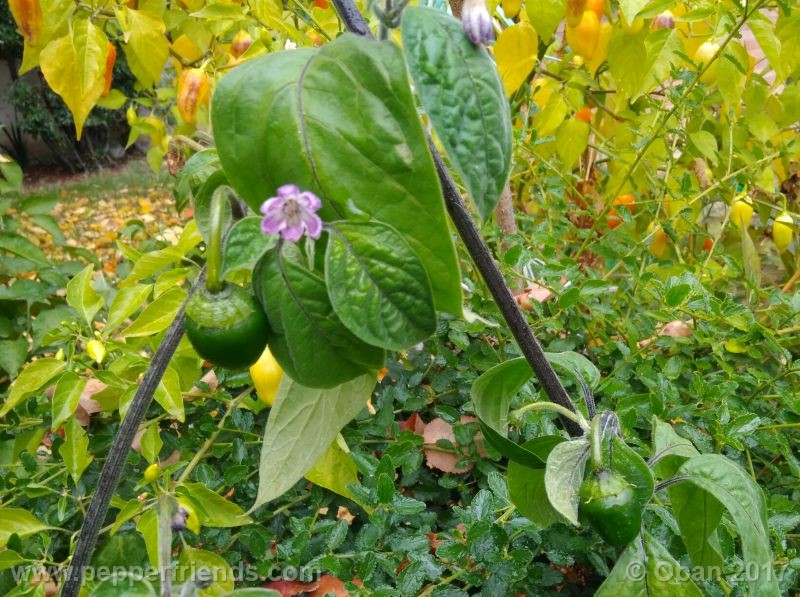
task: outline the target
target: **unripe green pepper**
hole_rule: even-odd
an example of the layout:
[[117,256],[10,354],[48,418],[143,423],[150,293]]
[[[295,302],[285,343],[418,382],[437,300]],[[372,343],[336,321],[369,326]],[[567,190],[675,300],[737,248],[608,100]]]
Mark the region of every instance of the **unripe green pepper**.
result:
[[266,347],[269,330],[267,319],[260,306],[253,295],[242,287],[231,284],[224,284],[219,292],[213,292],[203,286],[199,287],[187,303],[185,324],[187,336],[200,356],[214,364],[232,369],[238,369],[248,367],[257,361]]
[[637,500],[632,486],[620,475],[612,471],[600,470],[584,481],[580,489],[580,513],[606,542],[614,546],[624,546],[634,539],[640,531],[642,520],[642,510]]

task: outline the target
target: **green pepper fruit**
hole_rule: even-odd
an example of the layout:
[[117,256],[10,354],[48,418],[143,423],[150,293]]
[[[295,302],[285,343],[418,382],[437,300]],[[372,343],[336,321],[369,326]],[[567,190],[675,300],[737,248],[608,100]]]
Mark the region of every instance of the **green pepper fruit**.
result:
[[624,546],[634,539],[640,531],[642,520],[642,509],[637,500],[632,486],[619,474],[606,470],[600,470],[584,482],[580,489],[580,512],[590,524],[606,542],[614,546]]
[[269,330],[267,318],[253,295],[242,287],[226,283],[219,292],[213,293],[205,287],[199,287],[192,296],[187,304],[185,326],[187,335],[193,346],[199,355],[214,364],[231,369],[239,369],[248,367],[257,361],[266,347]]

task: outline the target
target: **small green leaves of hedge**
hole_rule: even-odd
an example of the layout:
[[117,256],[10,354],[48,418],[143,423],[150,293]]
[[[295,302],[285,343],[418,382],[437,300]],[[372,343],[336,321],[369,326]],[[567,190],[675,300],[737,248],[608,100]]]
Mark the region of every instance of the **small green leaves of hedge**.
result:
[[259,488],[254,508],[280,496],[287,491],[309,471],[325,454],[335,440],[340,430],[364,408],[376,383],[374,375],[366,374],[332,389],[314,389],[305,387],[284,376],[268,420],[263,442],[259,470]]
[[400,50],[392,44],[346,34],[320,48],[271,53],[238,66],[223,78],[216,90],[212,107],[213,129],[225,132],[216,136],[217,150],[229,182],[254,211],[282,185],[292,183],[316,193],[324,203],[320,215],[324,221],[336,220],[355,209],[376,220],[388,223],[401,233],[421,259],[430,276],[436,310],[461,313],[460,276],[437,177],[410,89]]
[[256,266],[253,277],[253,288],[267,316],[272,333],[269,338],[269,346],[276,360],[292,379],[308,387],[330,388],[357,377],[371,370],[377,370],[383,365],[384,351],[361,341],[346,327],[336,315],[330,301],[324,280],[314,272],[306,269],[297,256],[289,256],[297,250],[292,244],[280,250],[270,249]]
[[[767,530],[766,503],[762,490],[744,470],[732,461],[719,454],[705,454],[687,460],[677,471],[678,476],[708,492],[725,507],[734,521],[741,541],[746,570],[757,569],[758,574],[746,574],[751,596],[756,597],[772,597],[780,594],[776,576],[773,572],[769,538]],[[698,517],[697,524],[703,524],[702,520]]]
[[325,278],[334,309],[341,320],[357,337],[370,344],[391,350],[401,350],[424,340],[434,332],[436,327],[436,316],[430,284],[423,264],[412,248],[396,230],[386,224],[337,222],[332,226],[325,258]]
[[252,518],[246,514],[238,505],[228,500],[211,490],[201,483],[182,483],[176,490],[177,495],[186,497],[195,509],[202,526],[213,527],[236,527],[252,523]]
[[473,45],[464,34],[462,25],[458,20],[440,11],[428,8],[412,7],[404,11],[402,23],[403,47],[409,69],[426,111],[451,161],[466,185],[480,215],[485,219],[491,216],[508,177],[510,166],[512,130],[508,106],[497,70],[485,49]]
[[24,369],[11,387],[6,399],[0,408],[0,417],[2,417],[15,407],[28,396],[42,388],[45,384],[66,368],[66,362],[52,358],[43,358],[32,362]]

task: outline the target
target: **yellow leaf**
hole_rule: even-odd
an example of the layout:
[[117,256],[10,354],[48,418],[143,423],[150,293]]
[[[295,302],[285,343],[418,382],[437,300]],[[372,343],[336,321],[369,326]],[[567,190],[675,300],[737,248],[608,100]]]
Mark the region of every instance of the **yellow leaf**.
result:
[[509,96],[519,88],[532,71],[537,59],[538,41],[535,29],[527,22],[520,22],[506,29],[500,34],[494,47],[494,53],[500,75],[502,79],[505,91]]
[[83,125],[89,113],[103,93],[105,86],[105,68],[108,51],[108,41],[103,31],[84,18],[75,20],[70,33],[51,42],[42,50],[39,57],[42,72],[48,84],[64,101],[72,113],[75,122],[77,139],[80,139]]
[[169,55],[169,43],[164,35],[165,25],[161,18],[152,13],[124,8],[117,11],[117,18],[124,32],[124,42],[123,47],[130,69],[139,82],[146,88],[150,88],[160,79],[162,71]]

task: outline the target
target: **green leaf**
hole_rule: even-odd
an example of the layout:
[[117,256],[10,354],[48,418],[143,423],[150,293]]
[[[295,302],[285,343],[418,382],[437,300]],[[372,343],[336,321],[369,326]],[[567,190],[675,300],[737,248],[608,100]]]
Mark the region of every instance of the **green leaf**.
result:
[[[560,520],[558,513],[551,504],[547,496],[544,476],[546,471],[542,468],[531,468],[512,460],[508,463],[507,476],[508,489],[510,499],[521,514],[535,523],[541,528],[546,528]],[[547,440],[550,450],[558,444],[567,440],[560,436],[541,436],[522,444],[525,449],[535,452],[542,446],[542,440]],[[548,454],[543,454],[545,460]]]
[[0,417],[4,416],[30,394],[37,391],[59,373],[66,368],[66,362],[52,358],[42,358],[32,362],[24,369],[11,387],[6,400],[0,407]]
[[213,129],[227,131],[216,139],[221,160],[230,183],[254,211],[282,185],[289,182],[316,193],[324,201],[320,215],[326,222],[339,219],[354,208],[397,229],[421,258],[430,276],[437,310],[461,314],[460,275],[444,211],[440,186],[411,94],[400,49],[390,43],[365,39],[351,34],[345,34],[316,50],[302,48],[289,52],[275,52],[246,62],[229,72],[218,85],[212,105]]
[[731,41],[726,47],[718,60],[717,73],[717,86],[724,100],[728,105],[729,109],[733,109],[736,115],[742,96],[747,78],[747,72],[749,68],[749,54],[743,45],[735,41]]
[[180,213],[188,203],[200,189],[205,181],[215,172],[222,168],[216,149],[210,148],[195,153],[187,160],[177,177],[173,192],[175,196],[177,209]]
[[508,439],[508,410],[512,399],[532,377],[532,372],[526,360],[520,357],[503,362],[482,374],[473,384],[471,391],[471,397],[475,407],[475,412],[479,419],[482,431],[487,441],[504,456],[532,468],[543,468],[545,461],[529,450]]
[[76,18],[72,21],[70,32],[46,45],[39,55],[41,70],[48,84],[64,101],[72,113],[76,128],[77,137],[80,141],[83,125],[89,113],[101,96],[105,86],[105,70],[108,51],[108,39],[101,29],[92,23],[89,18]]
[[40,521],[32,514],[20,508],[14,508],[0,507],[0,547],[5,547],[11,535],[15,534],[23,538],[45,530],[53,528],[49,525],[45,524]]
[[169,43],[164,35],[165,29],[164,23],[157,15],[143,11],[133,10],[126,7],[117,11],[118,22],[124,31],[123,48],[128,65],[136,78],[143,87],[150,88],[159,81],[164,66],[169,55]]
[[263,442],[259,470],[259,488],[254,508],[283,495],[314,466],[329,448],[342,428],[364,408],[376,383],[374,375],[367,374],[331,389],[315,389],[304,387],[285,376],[268,419]]
[[46,267],[51,265],[43,252],[32,242],[26,238],[10,232],[0,232],[0,250],[11,253],[40,265]]
[[492,60],[484,48],[473,45],[464,34],[461,22],[441,11],[423,7],[410,7],[403,12],[402,27],[403,49],[411,75],[424,107],[455,169],[465,184],[480,215],[485,219],[490,217],[509,175],[511,154],[511,124],[509,111],[503,88]]
[[225,239],[223,259],[222,275],[227,278],[230,274],[243,270],[252,270],[264,253],[275,245],[276,237],[271,235],[265,235],[261,229],[261,218],[257,216],[248,216],[236,222]]
[[777,71],[779,69],[781,53],[781,44],[775,34],[774,25],[768,18],[759,12],[755,12],[748,21],[748,25],[764,55],[767,59],[770,66]]
[[525,7],[530,22],[534,27],[541,41],[547,44],[563,19],[568,0],[526,0]]
[[165,248],[150,252],[140,256],[137,260],[128,276],[121,282],[121,287],[129,286],[152,276],[168,266],[182,259],[184,253],[175,247],[165,247]]
[[227,528],[250,524],[254,521],[236,504],[226,499],[200,483],[183,483],[177,487],[177,494],[187,497],[195,508],[202,526]]
[[[124,523],[130,520],[140,513],[144,507],[144,503],[135,498],[134,498],[124,503],[120,510],[110,530],[110,534],[113,535],[117,532]],[[112,507],[119,507],[117,506],[112,504]]]
[[721,569],[723,565],[723,559],[716,530],[721,520],[723,512],[723,505],[709,493],[696,485],[688,483],[680,483],[669,488],[670,502],[672,511],[679,526],[681,537],[689,555],[693,566],[710,568],[715,567]]
[[4,340],[0,341],[0,368],[7,372],[11,379],[15,377],[26,360],[28,355],[28,343],[26,339],[22,338],[18,338],[13,340]]
[[102,298],[92,285],[92,280],[93,266],[89,265],[67,283],[67,303],[80,314],[91,328],[95,315],[103,306],[104,302]]
[[310,482],[334,492],[348,499],[355,499],[348,488],[348,484],[358,484],[357,467],[352,458],[339,445],[335,439],[323,455],[304,476]]
[[595,594],[595,597],[649,597],[653,596],[686,597],[702,597],[703,594],[693,582],[689,571],[682,568],[665,547],[649,534],[644,532],[641,541],[636,540],[631,542],[619,558],[610,574]]
[[576,118],[567,118],[559,127],[556,133],[556,150],[565,170],[571,171],[578,159],[587,147],[590,129],[587,123]]
[[652,498],[654,493],[654,480],[652,472],[642,457],[638,454],[619,437],[614,436],[612,440],[612,470],[622,475],[627,482],[632,485],[635,498],[642,511]]
[[719,160],[717,141],[714,135],[704,130],[699,130],[688,135],[691,142],[699,152],[699,153],[713,164],[717,164]]
[[14,551],[10,550],[0,551],[0,571],[17,566],[27,561],[27,560]]
[[585,381],[589,388],[597,388],[601,380],[601,374],[597,367],[586,357],[578,353],[570,351],[556,353],[554,352],[545,352],[546,358],[556,370],[566,374],[577,380],[576,373]]
[[163,445],[159,430],[159,425],[155,423],[150,425],[149,425],[141,436],[140,443],[142,456],[150,463],[157,462],[159,453]]
[[325,259],[325,279],[333,308],[344,325],[365,343],[391,350],[402,350],[426,339],[436,330],[436,315],[428,276],[421,261],[401,235],[391,227],[377,222],[363,223],[336,222],[332,224]]
[[665,28],[649,33],[645,39],[647,58],[644,81],[638,92],[642,94],[648,93],[657,87],[662,85],[669,77],[672,66],[679,63],[682,59],[680,55],[684,50],[682,41],[676,29]]
[[151,508],[142,514],[136,524],[136,528],[142,535],[144,539],[149,561],[152,566],[158,567],[158,517],[156,508]]
[[165,330],[172,322],[186,297],[187,293],[184,289],[175,288],[162,295],[147,306],[133,323],[122,331],[122,336],[126,338],[151,336]]
[[[211,231],[210,227],[212,198],[218,193],[230,195],[231,189],[227,185],[227,179],[222,169],[212,173],[201,186],[193,198],[193,215],[199,231],[206,244],[210,242]],[[230,202],[226,200],[223,205],[223,213],[221,221],[222,231],[226,230],[232,219],[232,212]]]
[[70,371],[66,371],[59,379],[54,391],[52,399],[52,418],[51,427],[53,431],[57,430],[61,424],[72,416],[77,408],[81,394],[87,382],[87,380]]
[[[504,362],[483,373],[472,385],[471,395],[484,437],[495,449],[508,458],[531,468],[542,468],[545,460],[524,447],[508,439],[508,417],[509,405],[514,397],[532,377],[532,372],[528,363],[522,356]],[[556,369],[574,377],[576,372],[581,375],[589,387],[596,387],[600,380],[600,373],[593,363],[580,354],[568,351],[560,353],[545,353],[548,360]]]
[[58,451],[64,462],[66,469],[70,474],[74,482],[77,484],[85,470],[93,460],[93,457],[89,451],[89,440],[87,435],[75,417],[70,417],[64,427],[65,435],[65,441],[60,447]]
[[705,490],[716,498],[728,511],[736,526],[740,538],[745,566],[757,565],[758,575],[746,575],[752,597],[775,596],[780,594],[777,583],[777,579],[772,569],[772,557],[767,529],[766,503],[762,490],[750,476],[740,467],[722,455],[714,454],[704,454],[687,460],[678,470],[677,475]]
[[[648,65],[647,49],[644,42],[647,33],[645,29],[637,35],[629,35],[620,28],[615,28],[608,49],[608,57],[609,71],[616,83],[618,92],[623,98],[635,99],[644,84]],[[627,17],[628,13],[623,7],[623,12],[629,20],[635,17]],[[631,59],[634,55],[637,59]]]
[[578,439],[561,443],[553,448],[547,459],[544,477],[546,493],[553,508],[575,526],[580,526],[578,520],[579,490],[584,478],[585,466],[589,456],[589,441],[585,439]]
[[268,251],[256,266],[253,277],[254,290],[267,316],[272,331],[268,343],[275,358],[292,379],[309,387],[333,387],[382,366],[384,359],[383,350],[363,343],[345,327],[336,315],[330,302],[324,280],[287,255],[296,248],[286,245],[280,253],[276,248]]
[[652,433],[653,449],[652,459],[656,459],[655,470],[662,479],[672,476],[678,468],[686,459],[699,455],[699,453],[690,440],[680,437],[674,430],[671,425],[653,417],[653,429]]
[[634,19],[651,0],[620,0],[619,5],[621,12],[625,15],[628,22],[632,23]]
[[761,265],[759,253],[752,238],[751,237],[747,228],[742,228],[741,232],[742,262],[746,278],[751,282],[754,288],[760,287],[761,275]]
[[146,285],[137,284],[132,286],[125,286],[120,288],[117,293],[109,308],[106,325],[103,330],[103,335],[107,337],[121,325],[141,307],[149,296],[154,286],[148,284]]
[[196,571],[204,567],[211,571],[211,576],[214,580],[210,586],[197,591],[198,597],[220,597],[229,593],[234,590],[234,574],[229,565],[220,555],[207,551],[184,546],[181,551],[178,564],[175,570],[177,582],[184,582],[190,579]]
[[178,374],[172,367],[168,367],[165,372],[156,389],[153,396],[154,398],[170,416],[181,422],[185,420],[183,396],[180,387],[180,379]]

